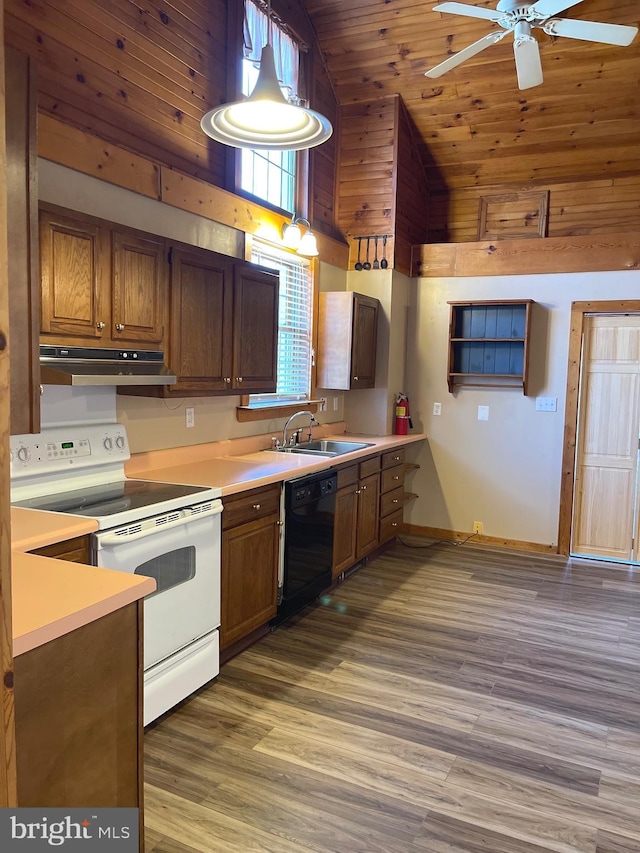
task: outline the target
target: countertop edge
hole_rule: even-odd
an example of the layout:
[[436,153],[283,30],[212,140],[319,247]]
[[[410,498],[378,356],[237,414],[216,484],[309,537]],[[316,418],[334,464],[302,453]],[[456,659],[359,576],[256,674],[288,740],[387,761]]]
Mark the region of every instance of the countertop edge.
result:
[[[14,552],[12,556],[13,597],[13,657],[23,654],[88,624],[136,601],[155,590],[155,583],[152,579],[106,569],[101,569],[40,556]],[[41,618],[34,616],[34,588],[47,611]],[[73,601],[65,596],[65,590],[78,588]],[[82,583],[78,582],[77,571],[83,572]],[[18,608],[30,608],[20,616]]]

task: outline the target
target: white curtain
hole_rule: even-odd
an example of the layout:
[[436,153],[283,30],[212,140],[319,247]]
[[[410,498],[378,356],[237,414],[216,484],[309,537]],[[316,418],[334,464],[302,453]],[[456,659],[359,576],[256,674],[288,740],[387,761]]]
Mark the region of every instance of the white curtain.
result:
[[[272,23],[271,34],[271,43],[274,51],[276,70],[281,87],[285,90],[285,97],[299,96],[299,48],[295,41],[278,27],[276,23]],[[268,22],[267,15],[250,0],[245,0],[244,9],[244,57],[259,65],[262,49],[268,41]]]

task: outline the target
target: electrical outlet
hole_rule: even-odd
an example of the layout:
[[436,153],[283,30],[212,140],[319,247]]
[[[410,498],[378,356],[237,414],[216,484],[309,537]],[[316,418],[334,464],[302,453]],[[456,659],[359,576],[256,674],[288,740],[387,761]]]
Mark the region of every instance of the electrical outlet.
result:
[[477,419],[480,421],[489,421],[489,406],[478,406],[478,410]]
[[437,416],[441,416],[441,412],[442,406],[440,402],[434,402],[433,405],[433,415]]
[[320,398],[320,402],[319,411],[322,412],[326,412],[327,410],[327,398],[323,397],[324,398]]
[[557,398],[536,397],[535,411],[543,412],[557,412]]
[[193,428],[195,425],[195,412],[194,407],[188,407],[185,409],[186,423],[186,428]]
[[473,524],[473,534],[483,535],[483,523],[479,521],[474,521]]

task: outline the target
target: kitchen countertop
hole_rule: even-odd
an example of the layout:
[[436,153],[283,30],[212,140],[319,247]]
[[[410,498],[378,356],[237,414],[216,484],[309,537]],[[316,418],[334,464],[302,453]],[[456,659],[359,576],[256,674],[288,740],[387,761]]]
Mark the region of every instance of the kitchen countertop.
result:
[[53,640],[136,601],[154,590],[156,585],[153,579],[112,570],[93,567],[15,551],[12,555],[12,605],[13,655],[17,656]]
[[12,557],[12,627],[14,656],[22,654],[85,625],[137,600],[154,591],[156,585],[153,579],[122,572],[87,566],[23,552],[91,533],[99,528],[95,520],[56,513],[13,507],[11,511]]
[[[11,507],[12,559],[13,653],[19,655],[59,637],[133,602],[155,590],[155,583],[152,579],[127,573],[82,565],[26,553],[31,550],[90,533],[99,528],[95,520],[57,513]],[[350,435],[340,430],[340,425],[330,424],[314,430],[314,437],[366,442],[372,446],[334,457],[266,452],[261,448],[268,447],[269,437],[259,436],[195,446],[137,454],[124,466],[128,477],[220,488],[223,496],[301,476],[364,458],[373,454],[425,440],[426,434],[378,436]]]
[[[292,454],[266,451],[262,449],[248,447],[245,439],[240,455],[231,455],[229,443],[212,443],[208,456],[205,444],[195,448],[175,448],[169,456],[166,450],[142,454],[143,458],[133,457],[125,467],[127,476],[152,480],[220,488],[223,497],[253,488],[295,478],[361,459],[374,454],[427,439],[425,434],[373,436],[325,432],[320,437],[330,439],[366,442],[371,446],[352,452],[332,457],[307,454]],[[314,437],[319,437],[320,433],[314,430]]]

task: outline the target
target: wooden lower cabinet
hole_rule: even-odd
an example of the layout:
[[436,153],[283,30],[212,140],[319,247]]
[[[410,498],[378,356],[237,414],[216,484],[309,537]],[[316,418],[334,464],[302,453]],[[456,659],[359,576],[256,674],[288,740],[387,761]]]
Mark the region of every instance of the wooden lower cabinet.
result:
[[224,500],[221,566],[221,618],[220,641],[221,649],[227,648],[262,626],[277,614],[277,589],[280,525],[280,484],[260,489],[251,490]]
[[33,550],[31,553],[41,556],[64,560],[68,562],[75,562],[90,565],[90,559],[89,536],[81,536]]
[[402,523],[404,502],[405,456],[404,447],[382,454],[381,458],[382,466],[381,475],[379,541],[381,545],[393,539],[398,535]]
[[380,478],[380,455],[338,469],[338,490],[336,494],[336,508],[334,524],[334,546],[332,575],[336,577],[373,551],[378,545]]
[[140,638],[142,629],[142,602],[135,602],[15,658],[14,675],[18,804],[23,807],[142,807],[142,659]]

